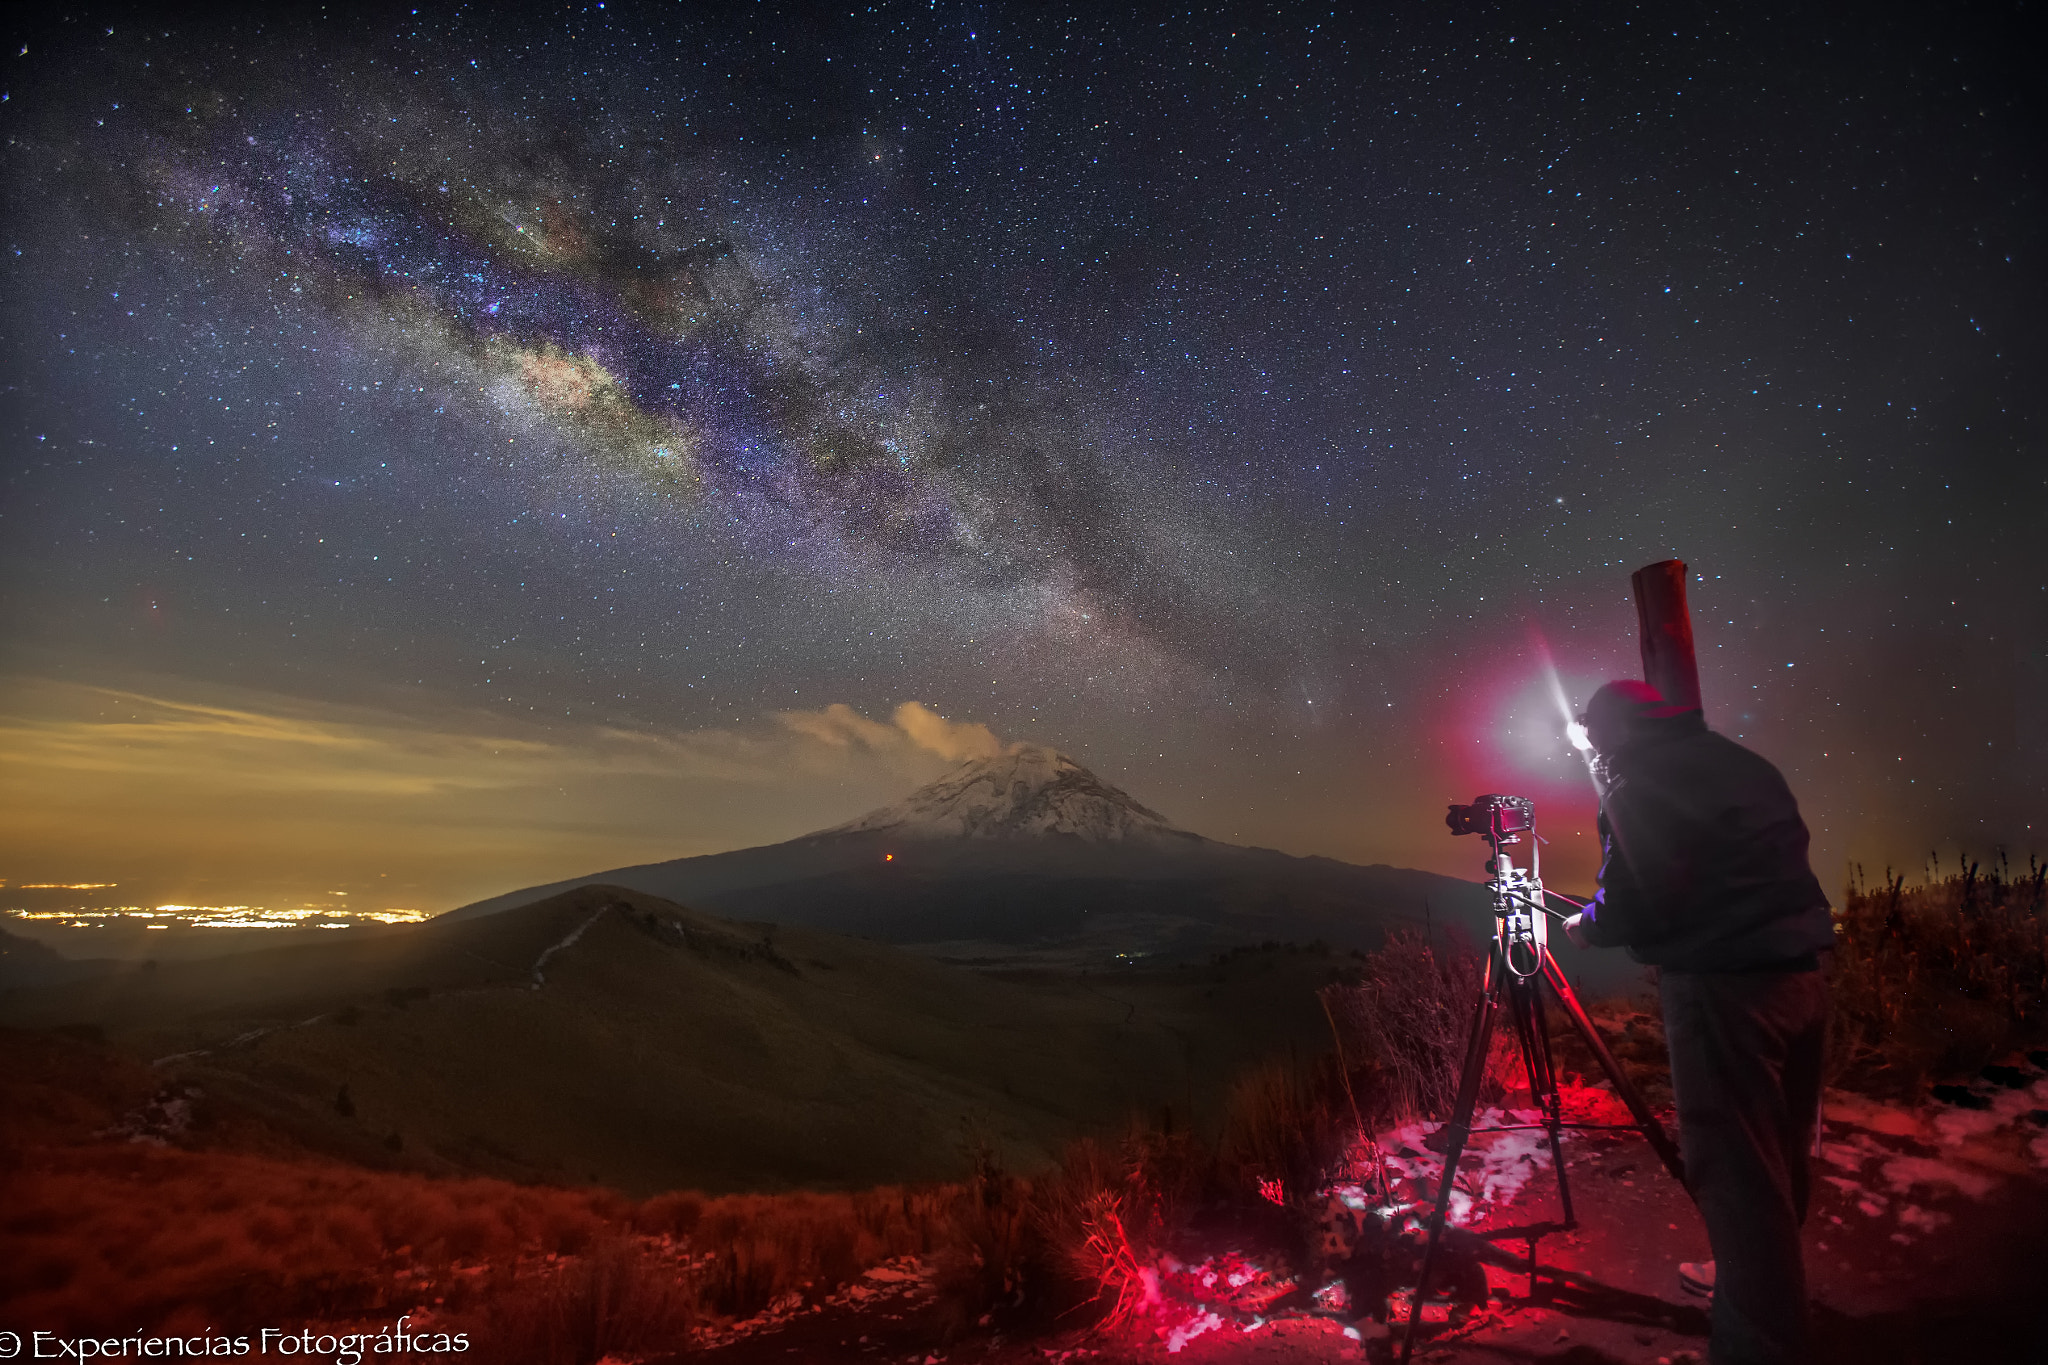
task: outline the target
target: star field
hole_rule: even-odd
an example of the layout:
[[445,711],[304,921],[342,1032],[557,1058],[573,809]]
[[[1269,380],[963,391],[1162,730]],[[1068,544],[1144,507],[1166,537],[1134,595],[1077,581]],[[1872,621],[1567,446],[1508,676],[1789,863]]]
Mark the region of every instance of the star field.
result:
[[[1377,18],[1303,6],[1063,11],[1036,6],[574,7],[239,13],[177,23],[82,11],[25,30],[6,56],[6,383],[0,541],[12,714],[52,683],[246,710],[365,708],[587,753],[595,735],[744,734],[838,702],[879,717],[903,701],[1068,750],[1185,826],[1237,841],[1466,872],[1437,829],[1443,800],[1520,785],[1584,824],[1584,785],[1533,692],[1547,647],[1574,697],[1635,668],[1628,571],[1655,558],[1689,561],[1710,722],[1778,761],[1808,809],[1824,884],[1851,858],[1916,868],[1928,848],[2041,850],[2048,732],[2027,699],[2048,695],[2048,581],[2026,538],[2042,524],[2039,111],[2015,5],[1826,22],[1756,6],[1665,21],[1632,7],[1404,6]],[[592,813],[522,806],[574,873]],[[89,874],[49,831],[0,852],[51,877]],[[710,841],[789,837],[774,804]]]

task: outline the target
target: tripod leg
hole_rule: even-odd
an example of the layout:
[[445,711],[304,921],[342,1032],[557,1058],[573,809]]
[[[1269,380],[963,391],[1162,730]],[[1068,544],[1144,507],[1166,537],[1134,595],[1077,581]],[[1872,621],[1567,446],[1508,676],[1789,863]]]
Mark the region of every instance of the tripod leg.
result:
[[1444,1163],[1401,1353],[1401,1365],[1407,1365],[1413,1350],[1415,1334],[1443,1230],[1459,1161],[1469,1137],[1473,1114],[1484,1075],[1501,980],[1505,974],[1501,967],[1498,939],[1487,963],[1485,981],[1474,1017],[1453,1115],[1444,1130],[1446,1137]]
[[1690,1192],[1679,1149],[1649,1110],[1640,1094],[1626,1076],[1582,1006],[1555,960],[1546,957],[1544,968],[1545,977],[1581,1036],[1595,1056],[1618,1096],[1625,1104],[1645,1138],[1674,1177]]
[[1540,1090],[1535,1091],[1543,1114],[1553,1160],[1564,1224],[1569,1229],[1577,1226],[1561,1144],[1562,1111],[1559,1089],[1550,1049],[1543,1000],[1536,981],[1528,982],[1529,1031],[1533,1041],[1532,1055],[1535,1060],[1531,1076],[1540,1070]]

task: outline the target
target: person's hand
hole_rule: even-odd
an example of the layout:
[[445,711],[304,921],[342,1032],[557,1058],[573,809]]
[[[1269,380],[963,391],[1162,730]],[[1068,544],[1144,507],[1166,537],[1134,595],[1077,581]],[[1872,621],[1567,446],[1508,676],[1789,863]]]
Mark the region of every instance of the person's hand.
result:
[[1563,926],[1566,937],[1576,946],[1583,949],[1595,946],[1590,941],[1585,924],[1585,917],[1582,912],[1571,916],[1564,921]]

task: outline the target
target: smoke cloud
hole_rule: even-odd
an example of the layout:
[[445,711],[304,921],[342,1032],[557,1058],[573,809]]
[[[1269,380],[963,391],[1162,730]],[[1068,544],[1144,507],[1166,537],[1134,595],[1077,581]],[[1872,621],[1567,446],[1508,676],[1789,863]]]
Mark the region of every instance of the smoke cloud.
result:
[[790,730],[835,748],[846,749],[856,744],[874,751],[894,747],[904,740],[903,734],[890,725],[870,720],[843,703],[834,703],[819,711],[789,711],[778,713],[777,718]]
[[998,755],[1006,747],[984,723],[951,721],[918,701],[905,701],[895,708],[890,723],[873,721],[840,702],[818,711],[781,712],[778,717],[787,728],[836,748],[862,747],[880,752],[907,748],[927,752],[952,762]]
[[906,701],[897,707],[893,717],[896,726],[917,746],[952,762],[994,756],[1003,751],[1003,745],[986,725],[978,723],[952,722],[916,701]]

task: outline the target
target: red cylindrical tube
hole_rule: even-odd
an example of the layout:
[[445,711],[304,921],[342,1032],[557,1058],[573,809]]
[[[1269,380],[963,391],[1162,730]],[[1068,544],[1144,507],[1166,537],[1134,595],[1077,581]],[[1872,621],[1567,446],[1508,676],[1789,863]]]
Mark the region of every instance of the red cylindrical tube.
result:
[[1686,597],[1687,567],[1683,561],[1672,559],[1645,566],[1632,575],[1632,587],[1639,620],[1641,654],[1645,681],[1658,690],[1670,705],[1688,710],[1702,710],[1698,669]]

